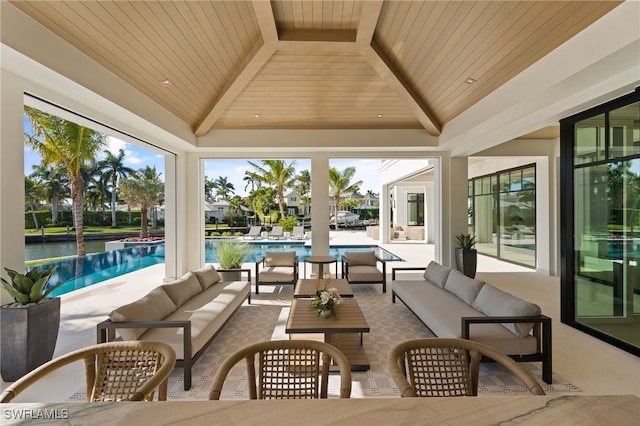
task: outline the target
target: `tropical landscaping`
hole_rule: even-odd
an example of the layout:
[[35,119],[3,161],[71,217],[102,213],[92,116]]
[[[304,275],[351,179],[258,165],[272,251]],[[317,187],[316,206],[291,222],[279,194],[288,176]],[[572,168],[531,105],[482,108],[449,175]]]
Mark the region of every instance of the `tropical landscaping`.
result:
[[[97,234],[116,235],[136,233],[141,240],[163,232],[164,184],[162,174],[153,166],[147,165],[138,169],[127,166],[125,150],[120,149],[116,154],[108,150],[108,138],[102,133],[30,107],[25,107],[25,145],[40,155],[40,163],[33,165],[32,172],[25,177],[25,236],[62,234],[73,235],[78,256],[85,256],[85,234],[90,234],[95,238]],[[243,176],[244,189],[240,192],[227,176],[204,177],[205,203],[225,203],[224,214],[207,216],[206,228],[216,228],[208,236],[239,236],[251,225],[279,225],[288,233],[298,224],[310,222],[311,200],[311,172],[306,167],[298,171],[296,160],[264,160],[246,160],[246,169]],[[331,166],[328,181],[332,222],[331,226],[336,229],[348,224],[340,221],[338,213],[347,212],[358,219],[374,220],[378,218],[377,202],[364,204],[363,200],[377,200],[377,195],[370,190],[364,195],[360,193],[363,180],[355,180],[356,167],[350,166],[341,170]]]

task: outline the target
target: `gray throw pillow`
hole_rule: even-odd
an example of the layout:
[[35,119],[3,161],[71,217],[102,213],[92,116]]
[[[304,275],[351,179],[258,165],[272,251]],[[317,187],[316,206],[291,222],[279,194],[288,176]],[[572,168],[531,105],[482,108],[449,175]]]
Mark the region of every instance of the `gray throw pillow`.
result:
[[[111,312],[109,316],[112,322],[141,321],[150,321],[161,320],[175,311],[177,307],[162,288],[158,287],[143,297],[129,304],[120,307]],[[123,340],[135,340],[148,330],[145,328],[123,328],[117,330]]]
[[473,279],[456,270],[452,270],[447,279],[444,289],[449,292],[455,295],[466,303],[470,305],[474,302],[479,292],[484,284],[484,282]]
[[[539,306],[532,303],[527,302],[486,283],[481,289],[472,305],[477,310],[489,316],[537,316],[541,315],[541,310]],[[519,337],[524,337],[528,335],[533,327],[535,323],[502,323],[503,326]]]
[[177,307],[179,307],[198,293],[202,292],[202,288],[199,281],[192,272],[188,272],[181,278],[170,283],[161,286]]
[[209,264],[193,272],[200,284],[203,290],[205,290],[221,280],[221,278],[214,266]]
[[451,270],[450,268],[441,265],[434,261],[431,261],[425,270],[424,275],[424,279],[442,288],[444,288],[446,281]]

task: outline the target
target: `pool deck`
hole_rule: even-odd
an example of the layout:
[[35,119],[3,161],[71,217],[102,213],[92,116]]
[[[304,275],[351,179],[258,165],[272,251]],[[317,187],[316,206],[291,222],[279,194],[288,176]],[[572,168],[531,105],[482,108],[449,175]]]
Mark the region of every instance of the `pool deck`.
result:
[[[479,256],[477,277],[517,296],[541,306],[543,312],[553,319],[553,341],[554,371],[580,388],[584,394],[634,394],[640,396],[640,384],[628,379],[640,373],[640,359],[560,323],[560,278],[541,272],[497,260],[486,256]],[[164,265],[158,264],[61,296],[61,325],[54,356],[59,356],[81,347],[96,344],[96,324],[104,320],[113,309],[143,296],[152,289],[163,283]],[[426,266],[434,257],[434,245],[415,241],[404,241],[382,244],[366,236],[364,231],[341,230],[330,232],[330,245],[378,245],[403,258],[406,262],[389,262],[387,269],[390,278],[392,268],[396,266]],[[40,384],[35,385],[24,394],[25,401],[57,402],[57,395],[71,395],[79,389],[84,382],[82,369],[71,366],[53,373]],[[3,381],[0,387],[4,388],[8,385]],[[588,356],[576,356],[576,354],[592,354]],[[607,363],[602,364],[601,359],[608,359]],[[253,267],[251,262],[245,267]],[[391,298],[388,291],[389,304]]]

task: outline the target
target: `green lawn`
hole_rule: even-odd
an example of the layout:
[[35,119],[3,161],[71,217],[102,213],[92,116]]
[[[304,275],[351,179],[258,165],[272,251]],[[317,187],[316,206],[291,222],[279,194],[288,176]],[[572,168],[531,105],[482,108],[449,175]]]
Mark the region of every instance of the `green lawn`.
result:
[[[84,226],[84,234],[114,234],[126,232],[140,232],[140,226],[121,226],[114,228],[110,227],[90,226]],[[67,228],[65,227],[45,227],[45,234],[67,234]],[[28,229],[24,231],[26,235],[41,235],[41,230]],[[162,231],[164,227],[154,228],[149,227],[149,231]],[[69,232],[75,232],[72,228]]]

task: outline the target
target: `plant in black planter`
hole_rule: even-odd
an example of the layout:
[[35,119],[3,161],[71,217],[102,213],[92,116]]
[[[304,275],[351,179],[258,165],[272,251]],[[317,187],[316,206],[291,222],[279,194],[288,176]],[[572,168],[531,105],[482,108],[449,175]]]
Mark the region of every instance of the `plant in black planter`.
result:
[[455,237],[458,245],[455,250],[456,269],[471,278],[475,277],[477,266],[477,250],[473,248],[476,244],[475,237],[473,237],[469,234],[460,234]]
[[14,303],[3,305],[0,310],[1,331],[0,340],[1,370],[2,378],[6,381],[15,381],[32,370],[52,359],[57,339],[60,320],[60,298],[50,299],[46,297],[59,285],[45,288],[56,267],[41,271],[33,269],[26,274],[22,274],[5,267],[11,282],[0,277],[3,286],[14,299]]

